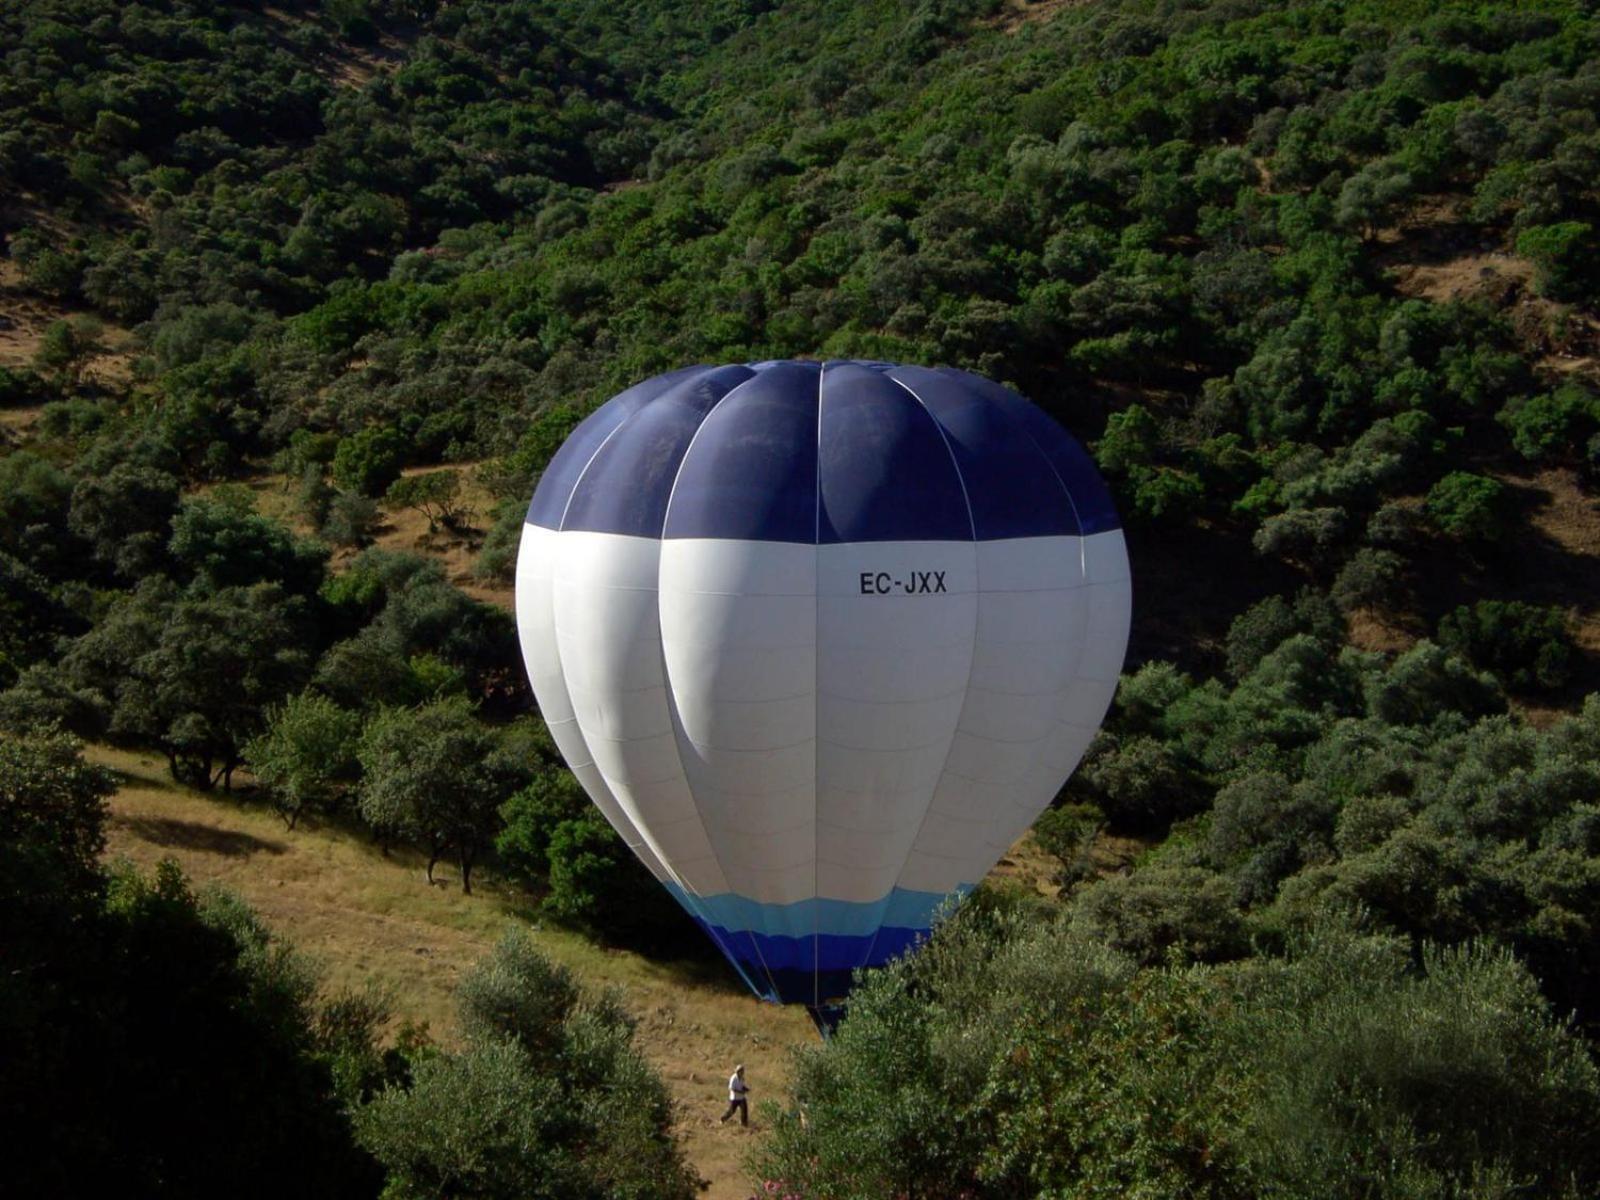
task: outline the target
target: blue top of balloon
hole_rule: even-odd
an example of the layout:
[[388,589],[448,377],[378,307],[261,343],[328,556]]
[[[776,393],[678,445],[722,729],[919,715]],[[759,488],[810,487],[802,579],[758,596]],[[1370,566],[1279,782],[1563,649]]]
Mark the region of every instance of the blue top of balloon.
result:
[[696,366],[660,375],[619,394],[582,422],[551,461],[533,498],[526,520],[541,527],[662,538],[719,538],[818,544],[902,541],[982,540],[1099,533],[1119,526],[1109,495],[1086,452],[1062,427],[1018,394],[969,372],[854,361],[780,361],[715,367]]

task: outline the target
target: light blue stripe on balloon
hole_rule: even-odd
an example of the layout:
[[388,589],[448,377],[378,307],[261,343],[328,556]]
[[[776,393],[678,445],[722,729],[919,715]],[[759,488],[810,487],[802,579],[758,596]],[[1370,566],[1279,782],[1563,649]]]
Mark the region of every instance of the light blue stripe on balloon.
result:
[[823,936],[869,937],[881,928],[928,929],[947,899],[964,897],[975,885],[961,884],[948,894],[895,888],[887,897],[873,902],[855,902],[818,898],[786,904],[763,903],[731,893],[690,898],[676,885],[669,882],[666,886],[676,899],[692,912],[724,930],[774,936],[793,936],[795,929],[811,928]]

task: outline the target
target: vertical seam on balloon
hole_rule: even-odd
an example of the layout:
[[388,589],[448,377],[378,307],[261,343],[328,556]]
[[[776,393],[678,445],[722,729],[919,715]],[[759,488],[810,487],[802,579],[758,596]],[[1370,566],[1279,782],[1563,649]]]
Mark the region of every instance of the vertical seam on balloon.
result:
[[[976,523],[963,475],[944,428],[914,389],[890,374],[890,379],[909,394],[937,431],[950,459],[952,469],[961,488],[969,520],[974,558],[973,629],[967,679],[963,689],[963,702],[950,736],[947,751],[917,830],[908,844],[906,857],[884,901],[883,918],[887,918],[889,910],[905,876],[905,872],[930,815],[965,715],[977,651],[978,610],[981,603],[981,580]],[[866,951],[864,963],[869,963],[883,927],[881,918]]]
[[[701,364],[674,371],[657,378],[668,380],[660,389],[641,402],[637,408],[620,418],[617,422],[601,441],[601,445],[625,423],[641,409],[649,404],[672,387],[671,381],[686,376],[697,369],[702,371],[712,369]],[[542,486],[549,469],[559,457],[564,445],[551,459],[539,473],[535,481],[534,495],[530,499],[528,512],[524,518],[525,524],[538,524],[531,520],[532,504],[536,502],[539,490]],[[618,395],[603,403],[587,415],[572,432],[569,437],[574,436],[580,431],[588,421],[602,413],[611,404],[622,397]],[[572,491],[569,491],[568,496],[562,503],[562,511],[557,520],[554,531],[559,532],[565,515],[566,507],[570,502]],[[574,481],[573,491],[575,491],[577,479],[581,477],[599,447],[590,456]],[[648,380],[643,384],[637,386],[643,387],[654,380]],[[551,528],[546,525],[541,528]]]
[[[680,735],[686,737],[673,688],[665,654],[665,641],[660,612],[660,573],[666,547],[665,530],[670,517],[673,500],[685,466],[696,442],[717,409],[745,386],[760,376],[754,371],[750,377],[731,388],[707,410],[685,448],[677,466],[662,517],[662,528],[657,534],[657,541],[660,551],[658,558],[656,598],[656,612],[664,697],[673,731],[673,748],[698,824],[723,882],[724,889],[732,894],[732,889],[722,865],[718,848],[711,838],[710,832],[688,779],[680,742]],[[778,997],[777,985],[753,932],[745,931],[757,960],[768,979],[774,1000]],[[713,922],[706,920],[708,930],[713,927]],[[684,894],[694,894],[685,886]],[[746,983],[756,989],[747,976]],[[671,870],[671,864],[664,864]]]
[[[1003,420],[1007,422],[1033,446],[1046,467],[1057,480],[1071,509],[1080,539],[1085,537],[1081,515],[1071,488],[1039,441],[1022,421],[1018,420],[998,405],[993,405],[992,410]],[[968,372],[961,372],[1004,392],[1020,403],[1031,406],[1031,401],[995,382]],[[1070,431],[1066,431],[1069,437],[1073,436]],[[1049,419],[1048,414],[1040,414]]]
[[820,764],[820,731],[819,727],[820,691],[820,526],[822,463],[822,420],[823,386],[826,368],[824,362],[818,368],[814,503],[813,642],[814,648],[812,814],[813,836],[813,1008],[820,1008],[820,943],[819,930],[821,906],[818,902],[818,857],[820,849],[820,785],[818,773]]
[[593,463],[603,449],[623,428],[634,420],[652,401],[646,401],[641,407],[627,416],[611,430],[590,455],[574,479],[572,487],[563,505],[557,528],[557,533],[565,531],[565,523],[573,498]]
[[[571,700],[571,690],[567,683],[566,668],[562,656],[555,598],[556,584],[555,561],[562,538],[561,530],[547,531],[551,542],[552,569],[549,578],[550,594],[550,631],[558,675],[568,697],[568,706],[573,709],[573,729],[602,784],[611,792],[611,786],[599,764],[589,743],[576,709]],[[641,832],[613,794],[612,798],[620,815],[627,821],[635,836],[644,840]],[[651,853],[669,874],[673,874],[670,867],[652,849]],[[568,770],[576,777],[569,763]]]
[[[656,399],[671,390],[671,386],[642,403],[638,409],[624,417],[606,436],[590,455],[574,479],[572,487],[562,507],[562,513],[554,534],[558,539],[565,531],[565,522],[572,500],[594,462],[604,448],[622,429],[628,425]],[[583,740],[586,752],[596,768],[596,772],[609,789],[612,785],[595,759],[593,749],[588,743],[582,721],[574,705],[574,726],[579,737]],[[652,847],[652,853],[672,878],[682,886],[677,873]],[[551,579],[552,595],[552,628],[557,625],[554,600],[554,593],[556,581],[555,570],[552,569]],[[559,632],[557,632],[555,648],[558,662],[561,661]],[[633,818],[623,810],[619,801],[618,810],[633,824]],[[640,829],[634,824],[635,831],[648,846],[648,842]],[[562,681],[566,682],[564,663],[561,670]],[[657,591],[659,596],[659,563],[658,559],[658,586]]]
[[[731,388],[710,407],[700,421],[686,446],[674,472],[674,476],[662,514],[662,527],[658,534],[660,540],[665,540],[665,530],[669,519],[673,501],[685,466],[696,442],[715,412],[725,403],[748,385],[761,377],[753,370],[751,375]],[[659,591],[659,571],[658,573],[658,593]]]
[[[1014,418],[997,404],[993,409],[1002,420],[1007,421],[1028,440],[1052,475],[1056,478],[1073,513],[1074,522],[1077,528],[1080,575],[1083,581],[1079,586],[1086,587],[1090,582],[1088,576],[1086,546],[1088,535],[1084,530],[1082,517],[1071,488],[1039,441],[1023,422]],[[997,383],[977,376],[983,382],[1004,391],[1022,404],[1032,404],[1027,399]],[[1074,436],[1067,429],[1068,437]],[[1079,662],[1083,655],[1080,650]]]
[[[594,462],[606,445],[624,428],[628,425],[653,402],[660,397],[658,396],[646,401],[637,409],[626,417],[613,428],[596,448],[577,475],[574,480],[573,486],[567,497],[562,509],[561,519],[556,532],[558,537],[565,529],[565,522],[572,500]],[[685,885],[681,877],[675,868],[660,855],[654,855],[672,879],[685,897],[695,897],[695,893]],[[592,750],[588,745],[581,719],[575,722],[578,735],[584,739],[585,747],[591,758],[595,757]],[[725,956],[729,958],[730,962],[739,974],[746,979],[747,984],[751,985],[753,990],[757,990],[735,961],[733,955],[724,949]],[[610,781],[606,779],[604,771],[596,764],[596,770],[603,782],[610,788]],[[705,916],[700,916],[708,930],[712,927],[712,922]],[[658,577],[657,594],[659,598],[659,557],[658,560]],[[629,814],[621,808],[620,801],[618,807],[625,817]],[[664,650],[663,653],[663,675],[665,683],[665,673]],[[658,629],[659,633],[659,601],[657,611]],[[690,908],[691,915],[695,915],[695,908]],[[664,689],[666,693],[670,698],[670,689]],[[642,831],[635,828],[643,840]],[[712,933],[713,941],[719,941],[716,936]],[[554,586],[554,573],[552,573],[552,589]],[[559,657],[559,637],[558,639],[557,652]],[[722,399],[726,399],[726,394],[718,401],[719,405]],[[681,471],[682,463],[680,459],[679,470]],[[699,427],[696,428],[696,435],[698,435]],[[688,447],[686,447],[685,456],[687,455]],[[693,438],[691,438],[690,446],[692,446]],[[676,475],[675,474],[674,487],[676,483]],[[669,493],[669,508],[670,506],[670,491]],[[563,669],[563,679],[566,677]],[[682,766],[680,756],[680,771]],[[628,817],[631,825],[632,818]],[[658,546],[660,541],[658,536]],[[707,839],[709,846],[709,837]],[[713,409],[717,406],[713,405]]]

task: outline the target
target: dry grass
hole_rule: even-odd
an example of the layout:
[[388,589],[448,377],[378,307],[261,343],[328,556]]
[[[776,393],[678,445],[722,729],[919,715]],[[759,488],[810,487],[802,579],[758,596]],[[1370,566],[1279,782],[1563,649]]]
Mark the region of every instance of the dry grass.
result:
[[[445,468],[412,468],[403,472],[407,477],[443,469],[455,470],[461,478],[460,500],[466,516],[463,532],[455,532],[442,528],[430,530],[425,515],[410,509],[385,506],[383,526],[378,530],[375,545],[384,549],[409,551],[426,555],[441,562],[451,582],[472,598],[510,611],[514,610],[514,595],[512,586],[485,581],[473,573],[473,565],[494,507],[494,500],[479,481],[475,463],[461,463]],[[333,564],[336,570],[353,554],[337,558]]]
[[463,972],[513,926],[529,927],[541,948],[593,988],[616,987],[640,1022],[639,1044],[665,1078],[675,1101],[676,1129],[692,1162],[710,1182],[710,1200],[730,1200],[750,1194],[739,1163],[761,1124],[748,1131],[716,1125],[732,1061],[745,1061],[757,1099],[786,1100],[788,1050],[815,1039],[804,1011],[762,1004],[744,993],[730,973],[722,983],[697,966],[652,961],[636,954],[599,947],[572,933],[541,927],[515,914],[513,897],[487,887],[463,897],[447,869],[436,872],[444,886],[426,887],[419,862],[403,854],[387,858],[358,836],[325,825],[288,832],[270,811],[227,797],[206,797],[171,783],[158,758],[92,746],[88,756],[118,771],[121,786],[111,802],[108,854],[149,868],[164,857],[174,857],[193,880],[228,886],[323,967],[329,989],[360,986],[370,980],[390,990],[398,1018],[426,1022],[440,1041],[456,1039],[452,993]]
[[[0,259],[0,367],[29,367],[37,353],[47,328],[57,320],[88,314],[90,310],[47,301],[29,291],[15,262]],[[83,380],[112,390],[121,390],[131,382],[135,342],[130,332],[95,315],[100,328],[100,351],[87,359],[83,369]]]
[[987,23],[1013,34],[1028,24],[1046,21],[1065,9],[1084,6],[1088,0],[1005,0],[999,12],[988,19]]
[[[444,467],[410,468],[402,473],[408,477],[444,469],[457,471],[461,480],[461,504],[466,515],[462,529],[456,532],[442,527],[430,531],[426,517],[414,510],[385,505],[372,544],[381,550],[414,552],[440,561],[451,583],[472,598],[513,612],[514,596],[512,586],[482,579],[472,571],[495,501],[478,480],[476,463],[461,463]],[[296,506],[293,483],[280,474],[265,474],[253,478],[245,484],[254,495],[255,510],[286,525],[301,536],[314,536],[315,532]],[[329,565],[335,573],[347,567],[358,551],[346,548],[335,552]]]

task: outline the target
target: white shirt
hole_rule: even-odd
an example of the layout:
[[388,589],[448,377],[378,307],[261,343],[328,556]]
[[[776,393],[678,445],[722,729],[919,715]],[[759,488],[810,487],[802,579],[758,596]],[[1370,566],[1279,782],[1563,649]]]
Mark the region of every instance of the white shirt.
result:
[[730,1078],[728,1085],[730,1102],[741,1099],[744,1093],[749,1090],[743,1079],[736,1071]]

